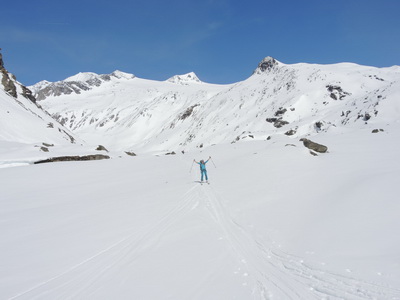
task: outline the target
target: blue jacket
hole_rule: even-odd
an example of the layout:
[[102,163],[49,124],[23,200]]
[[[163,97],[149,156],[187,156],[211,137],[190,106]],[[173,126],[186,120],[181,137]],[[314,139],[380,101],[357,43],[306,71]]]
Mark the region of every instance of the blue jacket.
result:
[[205,161],[204,163],[198,162],[198,163],[200,166],[200,170],[202,171],[206,171],[206,164],[209,160]]

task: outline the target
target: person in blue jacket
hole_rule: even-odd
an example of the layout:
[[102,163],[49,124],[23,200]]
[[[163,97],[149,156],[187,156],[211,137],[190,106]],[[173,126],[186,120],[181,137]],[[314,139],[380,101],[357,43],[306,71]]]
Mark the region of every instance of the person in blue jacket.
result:
[[201,181],[202,183],[205,176],[206,182],[208,182],[208,179],[206,167],[207,162],[211,159],[211,155],[208,159],[209,160],[203,161],[205,160],[200,160],[200,162],[197,162],[194,158],[194,162],[198,164],[199,164],[201,173]]

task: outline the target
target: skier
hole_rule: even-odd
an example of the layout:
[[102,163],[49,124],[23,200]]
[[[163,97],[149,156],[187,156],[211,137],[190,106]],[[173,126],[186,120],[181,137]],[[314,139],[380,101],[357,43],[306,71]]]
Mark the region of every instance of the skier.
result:
[[201,182],[203,182],[203,178],[205,177],[207,183],[208,183],[208,179],[206,167],[207,162],[211,159],[211,156],[210,156],[207,161],[201,160],[199,161],[201,162],[198,162],[194,159],[193,161],[198,164],[200,165],[201,177]]

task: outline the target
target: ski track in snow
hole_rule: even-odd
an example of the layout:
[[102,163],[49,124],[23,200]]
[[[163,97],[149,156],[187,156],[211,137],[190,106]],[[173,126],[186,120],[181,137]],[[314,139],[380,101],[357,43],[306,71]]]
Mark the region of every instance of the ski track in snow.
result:
[[[198,204],[191,201],[194,195],[191,192],[197,187],[195,185],[185,193],[176,206],[169,211],[156,223],[150,228],[140,235],[134,233],[120,240],[90,257],[69,268],[65,271],[36,285],[29,289],[9,298],[9,300],[18,299],[40,299],[44,296],[54,295],[57,299],[75,299],[90,296],[91,288],[98,281],[103,277],[110,277],[118,275],[118,269],[128,261],[132,261],[138,258],[143,251],[156,244],[163,234],[176,219],[187,212],[196,208]],[[73,295],[70,291],[74,291]]]
[[400,290],[389,287],[363,281],[316,267],[310,263],[306,263],[301,257],[290,255],[274,245],[267,246],[247,232],[241,225],[230,216],[223,204],[223,198],[215,192],[212,187],[206,186],[202,191],[202,196],[205,200],[209,212],[224,235],[245,270],[244,276],[253,278],[253,294],[256,299],[352,299],[400,299]]
[[239,266],[235,274],[243,276],[243,285],[250,288],[254,299],[400,299],[400,290],[378,284],[371,283],[316,267],[317,263],[307,262],[300,257],[292,255],[285,252],[266,237],[261,241],[230,216],[228,210],[223,206],[224,200],[210,185],[199,185],[195,184],[183,195],[175,206],[170,209],[160,220],[142,233],[135,232],[119,240],[69,268],[57,275],[28,289],[8,299],[35,299],[48,298],[53,296],[59,299],[81,299],[91,296],[99,281],[119,275],[120,268],[140,258],[141,253],[156,245],[168,228],[187,213],[194,210],[203,209],[213,220],[217,229],[228,244]]

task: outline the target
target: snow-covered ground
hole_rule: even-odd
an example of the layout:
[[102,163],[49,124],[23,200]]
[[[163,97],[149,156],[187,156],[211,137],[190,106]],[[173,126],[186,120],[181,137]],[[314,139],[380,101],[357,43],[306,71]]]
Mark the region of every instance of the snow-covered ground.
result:
[[[398,123],[388,124],[384,132],[372,133],[370,129],[344,130],[320,134],[313,140],[329,146],[329,153],[312,156],[297,138],[276,135],[269,141],[252,141],[218,145],[169,156],[146,154],[133,157],[124,156],[102,161],[54,163],[0,169],[0,299],[329,299],[400,299],[400,241],[398,231],[400,227],[398,187],[400,170],[399,154],[400,128]],[[213,160],[207,163],[211,185],[199,184],[198,166],[193,164],[193,159],[206,158],[211,155]]]

